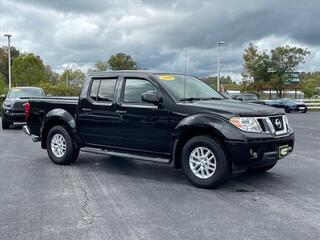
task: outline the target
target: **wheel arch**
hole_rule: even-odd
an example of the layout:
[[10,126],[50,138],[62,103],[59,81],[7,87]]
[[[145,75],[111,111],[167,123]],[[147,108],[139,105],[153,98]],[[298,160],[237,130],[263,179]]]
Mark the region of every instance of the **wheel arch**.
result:
[[75,119],[74,118],[70,113],[63,109],[53,109],[47,113],[42,122],[40,130],[41,142],[41,147],[46,150],[46,141],[48,133],[52,127],[60,125],[64,126],[68,131],[71,135],[75,143],[80,148],[83,144],[79,136],[77,128]]
[[224,146],[225,137],[221,130],[227,122],[220,117],[215,117],[208,119],[208,115],[202,115],[194,116],[187,117],[190,119],[185,119],[180,122],[174,130],[173,139],[172,156],[172,160],[174,167],[178,169],[181,168],[181,159],[182,151],[184,144],[192,138],[197,136],[204,135],[208,136],[217,140]]

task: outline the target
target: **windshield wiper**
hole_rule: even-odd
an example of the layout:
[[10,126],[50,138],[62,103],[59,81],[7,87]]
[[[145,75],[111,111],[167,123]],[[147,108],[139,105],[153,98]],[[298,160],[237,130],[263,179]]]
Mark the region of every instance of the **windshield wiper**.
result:
[[202,98],[192,97],[188,98],[181,98],[180,101],[191,101],[198,100],[202,100]]
[[224,98],[216,97],[212,97],[208,98],[202,98],[202,100],[221,100]]

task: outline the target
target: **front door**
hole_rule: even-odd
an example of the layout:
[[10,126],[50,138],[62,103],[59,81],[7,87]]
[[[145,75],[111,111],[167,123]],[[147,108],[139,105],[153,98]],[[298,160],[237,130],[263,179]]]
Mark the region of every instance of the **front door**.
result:
[[122,126],[119,130],[118,134],[123,138],[122,148],[132,149],[145,152],[157,152],[166,154],[170,153],[170,141],[171,133],[169,123],[169,116],[165,106],[157,106],[151,103],[142,102],[142,93],[156,93],[161,96],[161,92],[155,83],[149,80],[140,78],[124,78],[122,87],[123,89],[119,103],[116,108],[116,111],[121,114]]

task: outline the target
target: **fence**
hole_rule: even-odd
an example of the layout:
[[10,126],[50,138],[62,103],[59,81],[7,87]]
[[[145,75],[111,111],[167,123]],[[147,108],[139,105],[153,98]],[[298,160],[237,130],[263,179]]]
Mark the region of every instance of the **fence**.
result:
[[304,100],[300,100],[302,101],[307,105],[308,109],[313,110],[320,110],[320,99],[302,99]]

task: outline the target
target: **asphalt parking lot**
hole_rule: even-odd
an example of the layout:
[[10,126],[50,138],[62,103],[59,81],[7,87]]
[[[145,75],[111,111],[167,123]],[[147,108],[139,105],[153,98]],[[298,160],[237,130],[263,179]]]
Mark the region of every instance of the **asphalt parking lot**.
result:
[[190,185],[180,170],[174,170],[170,166],[82,153],[76,163],[71,166],[55,166],[49,159],[45,151],[41,149],[39,143],[32,143],[31,138],[24,134],[19,126],[6,131],[0,130],[0,239],[141,239],[296,239],[320,239],[320,113],[311,113],[303,114],[295,113],[288,115],[290,123],[296,129],[296,147],[291,155],[278,163],[276,167],[268,173],[260,174],[234,173],[230,181],[219,189],[211,190],[200,189]]

